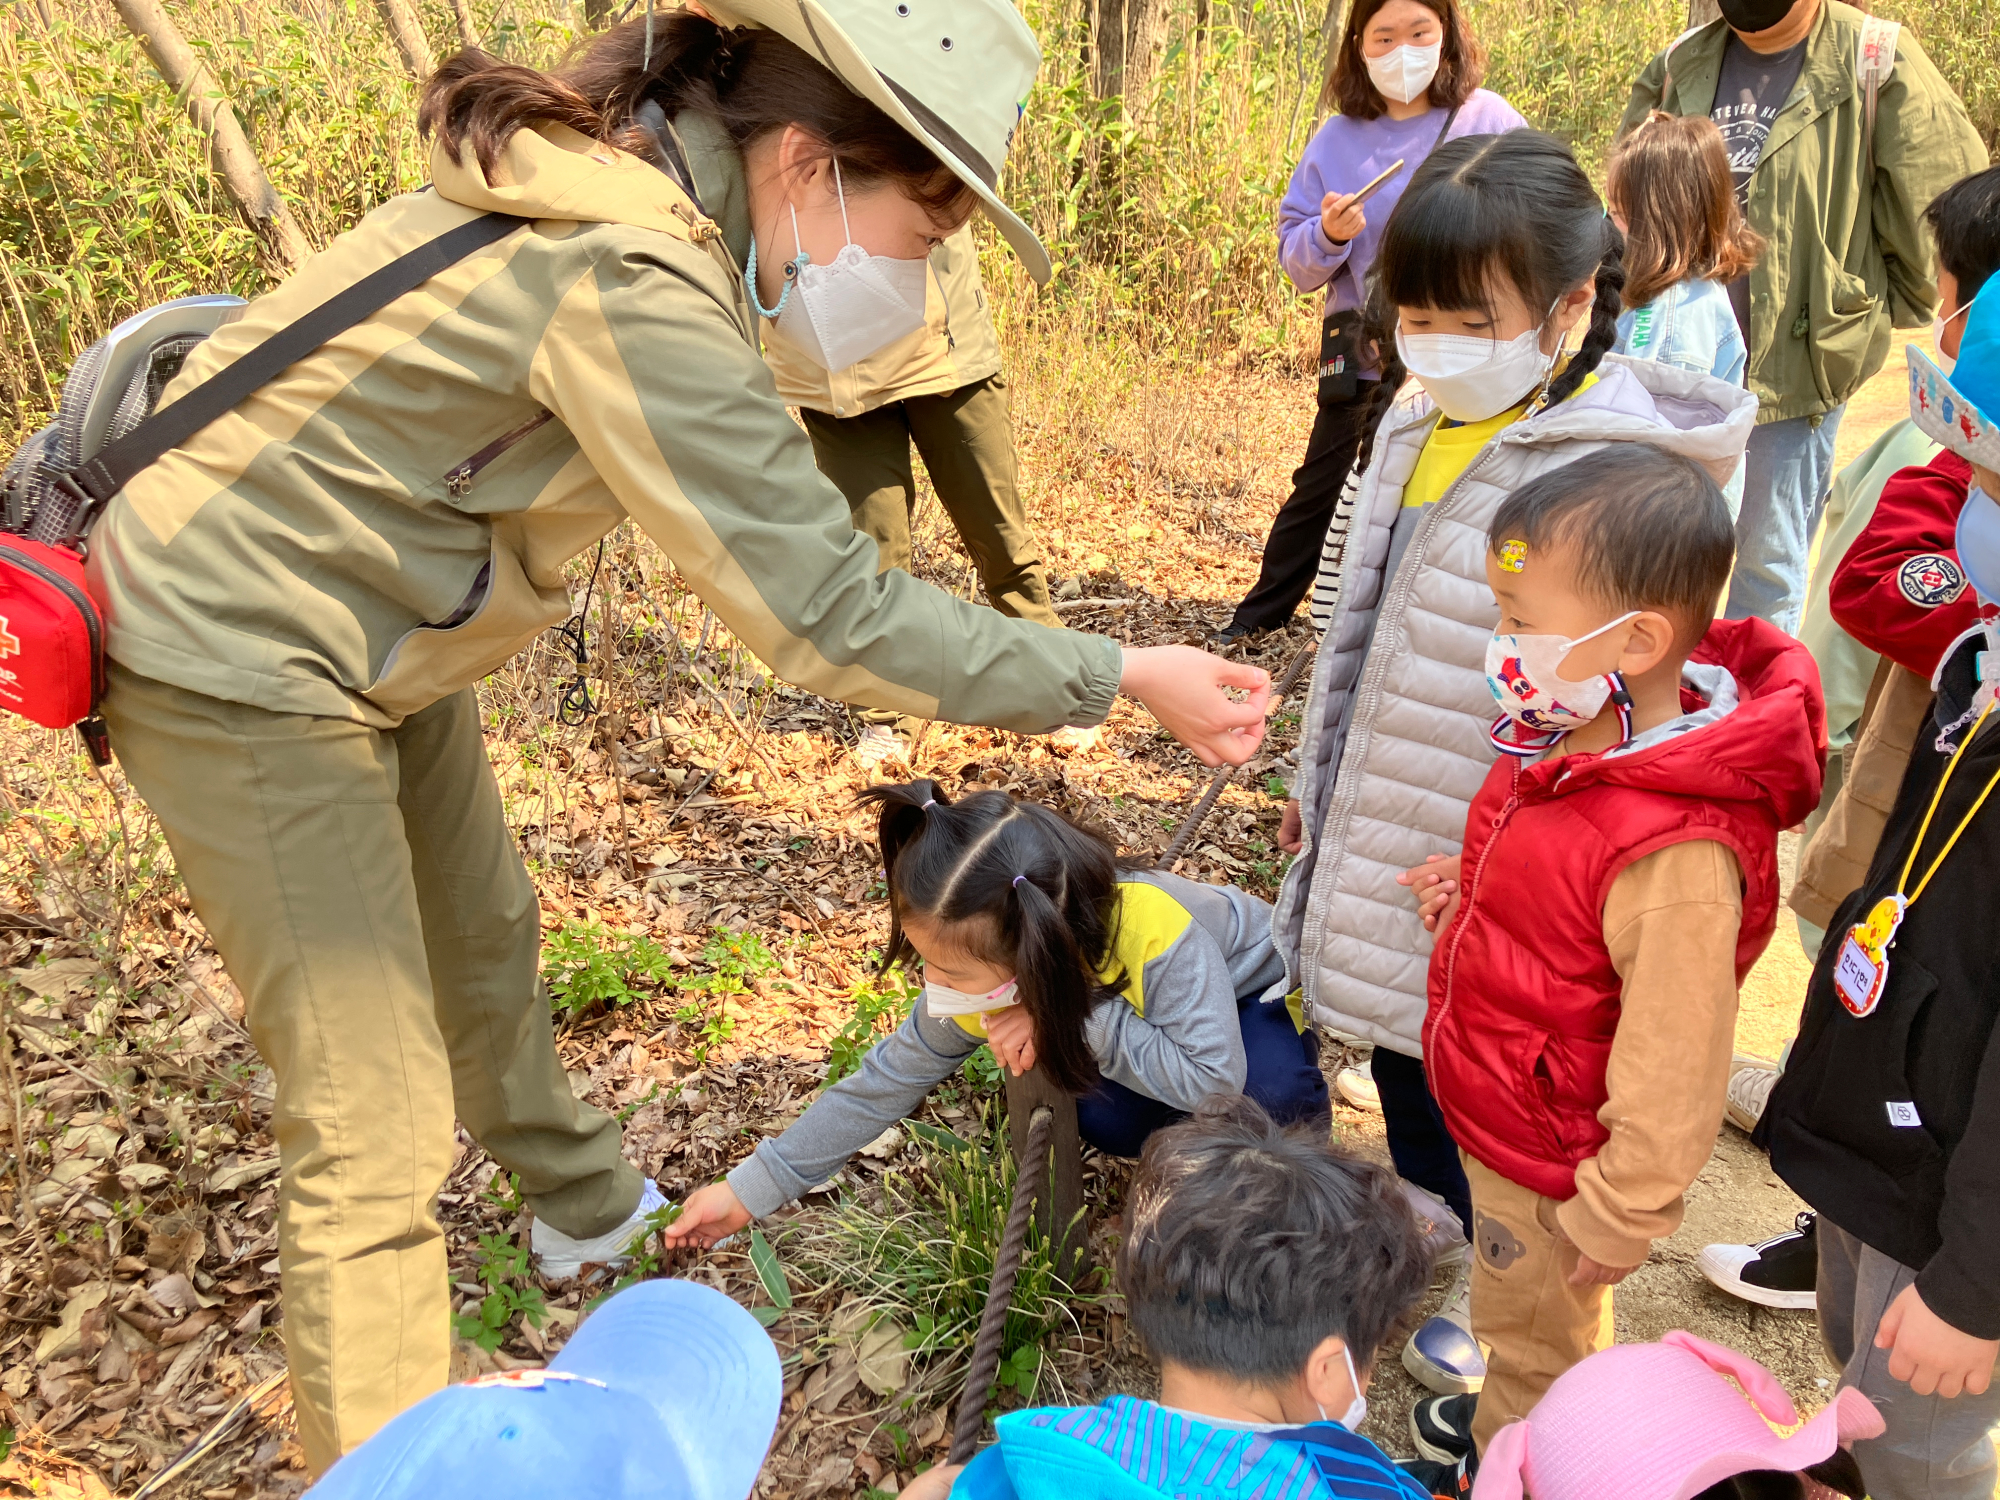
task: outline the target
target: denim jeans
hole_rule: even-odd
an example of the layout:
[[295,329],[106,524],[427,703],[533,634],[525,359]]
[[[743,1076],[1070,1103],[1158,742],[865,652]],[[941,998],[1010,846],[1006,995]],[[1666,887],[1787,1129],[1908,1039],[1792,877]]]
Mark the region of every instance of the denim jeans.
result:
[[1835,440],[1844,405],[1814,418],[1796,418],[1755,427],[1745,455],[1741,509],[1736,522],[1737,555],[1725,612],[1729,620],[1756,616],[1795,636],[1800,628],[1807,591],[1807,565],[1810,546],[1832,484]]

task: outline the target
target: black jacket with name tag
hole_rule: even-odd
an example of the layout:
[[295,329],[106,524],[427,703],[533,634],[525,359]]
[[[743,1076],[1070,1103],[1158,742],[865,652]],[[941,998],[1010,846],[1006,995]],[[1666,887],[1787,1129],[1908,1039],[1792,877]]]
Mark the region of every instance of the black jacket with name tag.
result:
[[[1832,972],[1848,933],[1884,895],[1892,894],[1950,757],[1936,747],[1941,729],[1963,719],[1971,696],[1974,651],[1984,644],[1974,635],[1953,652],[1865,883],[1836,912],[1815,967],[1798,1038],[1757,1132],[1781,1178],[1830,1221],[1896,1261],[1920,1270],[1916,1287],[1928,1307],[1952,1326],[1981,1338],[2000,1338],[2000,1039],[2000,788],[1985,801],[1903,921],[1889,952],[1889,971],[1877,1009],[1855,1018],[1838,1000]],[[1994,709],[1953,772],[1911,872],[1911,890],[2000,768],[2000,708]]]

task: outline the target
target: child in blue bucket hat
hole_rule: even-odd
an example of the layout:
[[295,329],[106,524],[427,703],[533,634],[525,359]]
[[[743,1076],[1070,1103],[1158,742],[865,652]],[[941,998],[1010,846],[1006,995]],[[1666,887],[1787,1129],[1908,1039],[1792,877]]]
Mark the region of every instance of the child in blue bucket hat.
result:
[[659,1280],[634,1285],[611,1298],[581,1326],[547,1368],[507,1372],[448,1387],[410,1408],[345,1457],[309,1492],[313,1500],[656,1500],[745,1500],[757,1478],[774,1431],[783,1386],[779,1358],[768,1336],[748,1311],[718,1291],[686,1280]]

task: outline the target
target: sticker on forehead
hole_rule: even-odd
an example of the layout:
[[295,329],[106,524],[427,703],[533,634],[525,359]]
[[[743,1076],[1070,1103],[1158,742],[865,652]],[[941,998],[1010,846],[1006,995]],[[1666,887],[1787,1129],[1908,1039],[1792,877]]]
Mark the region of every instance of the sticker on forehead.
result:
[[1509,540],[1502,543],[1498,551],[1497,564],[1502,571],[1519,574],[1523,569],[1528,550],[1528,543],[1520,540]]

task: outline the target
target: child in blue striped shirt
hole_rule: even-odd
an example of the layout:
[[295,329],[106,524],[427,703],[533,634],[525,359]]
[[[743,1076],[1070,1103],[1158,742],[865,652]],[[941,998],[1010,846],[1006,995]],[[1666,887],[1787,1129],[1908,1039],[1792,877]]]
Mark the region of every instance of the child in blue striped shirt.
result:
[[1156,1132],[1148,1142],[1129,1197],[1117,1273],[1131,1322],[1162,1367],[1159,1402],[1116,1395],[1090,1407],[1028,1409],[997,1420],[998,1441],[962,1469],[930,1470],[905,1489],[906,1500],[1158,1500],[1161,1496],[1255,1497],[1259,1500],[1422,1500],[1428,1493],[1359,1433],[1375,1356],[1428,1288],[1432,1263],[1424,1234],[1393,1173],[1306,1134],[1283,1132],[1249,1099],[1214,1097],[1186,1122]]

